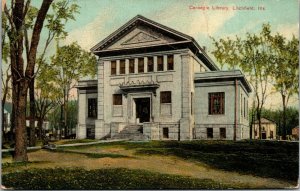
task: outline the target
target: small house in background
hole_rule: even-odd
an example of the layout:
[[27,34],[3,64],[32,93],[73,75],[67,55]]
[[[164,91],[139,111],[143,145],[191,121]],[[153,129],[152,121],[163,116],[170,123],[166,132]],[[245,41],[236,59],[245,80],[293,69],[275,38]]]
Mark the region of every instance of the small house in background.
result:
[[292,137],[297,140],[299,139],[299,126],[298,126],[292,129]]
[[4,127],[2,128],[4,128],[4,132],[7,133],[9,130],[10,132],[11,121],[12,107],[12,103],[8,102],[7,101],[4,105],[4,114],[3,119],[4,125],[3,123]]
[[[270,140],[272,139],[276,139],[276,123],[265,118],[261,118],[261,139],[266,139]],[[252,134],[254,135],[253,138],[255,139],[259,139],[259,122],[257,119],[252,126]]]

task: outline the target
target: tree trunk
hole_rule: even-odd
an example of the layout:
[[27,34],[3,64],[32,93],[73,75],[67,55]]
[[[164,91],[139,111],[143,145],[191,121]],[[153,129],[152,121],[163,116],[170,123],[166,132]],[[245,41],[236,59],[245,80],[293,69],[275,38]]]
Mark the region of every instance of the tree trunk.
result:
[[35,111],[35,104],[34,87],[34,79],[32,79],[29,85],[29,90],[30,106],[30,128],[29,141],[29,145],[31,146],[35,146],[36,142],[35,125],[36,112]]
[[261,131],[262,133],[261,128],[261,110],[258,106],[257,108],[257,114],[256,112],[259,127],[259,133],[258,131],[259,135],[259,139],[261,139]]
[[282,133],[283,137],[283,140],[286,140],[287,131],[286,126],[286,96],[284,95],[282,95],[283,109],[283,127],[282,125],[283,135]]

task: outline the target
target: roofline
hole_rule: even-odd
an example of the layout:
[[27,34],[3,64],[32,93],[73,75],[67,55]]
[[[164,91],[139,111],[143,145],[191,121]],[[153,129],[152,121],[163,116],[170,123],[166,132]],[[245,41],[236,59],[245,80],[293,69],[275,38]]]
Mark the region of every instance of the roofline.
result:
[[[195,73],[195,76],[194,81],[209,80],[219,79],[226,78],[238,78],[242,79],[241,81],[243,82],[245,87],[248,91],[250,94],[252,91],[252,89],[248,81],[243,73],[238,69],[234,69],[236,70],[220,71],[208,71],[204,74],[215,73],[217,74],[213,76],[205,76],[197,77],[196,74],[198,73]],[[232,73],[234,74],[226,75],[217,75],[221,73]],[[201,74],[203,73],[199,73],[197,74]],[[237,73],[238,71],[238,75]]]
[[215,70],[220,70],[218,66],[213,62],[203,49],[196,41],[194,38],[190,36],[173,29],[161,24],[147,18],[143,16],[139,15],[137,15],[119,28],[104,39],[98,43],[90,49],[94,54],[97,52],[102,52],[100,51],[96,51],[97,48],[106,43],[113,37],[120,32],[131,25],[138,20],[140,20],[153,26],[158,27],[177,36],[181,36],[180,37],[185,39],[188,41],[192,42],[195,47],[197,48],[199,53],[204,56],[204,57],[212,66]]

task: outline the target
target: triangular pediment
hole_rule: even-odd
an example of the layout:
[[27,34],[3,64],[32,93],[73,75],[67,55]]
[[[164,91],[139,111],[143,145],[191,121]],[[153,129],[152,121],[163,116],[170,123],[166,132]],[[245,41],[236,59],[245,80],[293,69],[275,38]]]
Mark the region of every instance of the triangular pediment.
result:
[[190,41],[193,39],[187,35],[186,35],[174,30],[160,24],[138,15],[102,41],[96,45],[90,50],[95,51],[104,51],[134,48],[159,45],[185,41]]
[[142,32],[139,32],[131,38],[126,41],[123,43],[121,44],[124,45],[128,45],[132,44],[145,43],[150,42],[159,41],[160,39],[156,37],[141,31]]

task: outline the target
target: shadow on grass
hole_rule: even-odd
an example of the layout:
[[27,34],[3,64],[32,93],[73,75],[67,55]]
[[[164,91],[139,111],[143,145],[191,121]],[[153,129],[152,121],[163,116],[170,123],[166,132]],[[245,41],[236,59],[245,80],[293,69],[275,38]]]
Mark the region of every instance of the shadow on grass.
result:
[[[296,183],[298,179],[299,171],[299,158],[298,143],[276,142],[250,141],[232,142],[234,141],[184,141],[180,142],[174,141],[162,142],[144,146],[140,145],[136,145],[136,154],[149,155],[173,155],[184,159],[202,162],[212,167],[229,171],[235,171],[244,174],[252,174],[257,176],[275,178]],[[127,148],[133,148],[133,145],[128,144]]]
[[85,170],[81,169],[70,169],[57,168],[53,169],[34,169],[2,175],[2,184],[7,187],[17,189],[29,189],[41,190],[45,189],[50,190],[58,189],[62,190],[67,189],[79,189],[77,190],[85,189],[89,190],[106,189],[217,189],[240,188],[240,185],[234,185],[222,184],[209,179],[198,179],[175,175],[155,173],[143,170],[131,170],[122,168],[110,169]]

